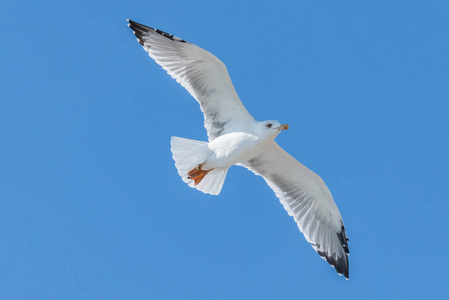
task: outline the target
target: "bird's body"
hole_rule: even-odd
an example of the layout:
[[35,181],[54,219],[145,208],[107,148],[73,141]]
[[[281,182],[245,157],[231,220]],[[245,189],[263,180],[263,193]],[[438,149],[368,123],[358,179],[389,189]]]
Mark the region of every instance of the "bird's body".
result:
[[205,142],[176,137],[171,138],[171,149],[178,173],[188,185],[205,193],[218,195],[222,189],[228,169],[234,165],[242,166],[261,176],[274,191],[289,215],[293,217],[306,239],[319,254],[324,259],[341,274],[349,279],[348,258],[349,252],[345,228],[339,211],[328,188],[319,176],[304,166],[283,150],[275,141],[276,135],[289,127],[276,121],[257,121],[247,111],[240,100],[233,86],[225,66],[220,60],[210,53],[192,44],[165,32],[128,20],[131,28],[146,52],[174,78],[198,101],[205,118],[204,123],[208,133],[209,142]]
[[211,155],[204,166],[205,169],[220,168],[228,168],[234,165],[251,159],[259,155],[269,143],[269,142],[274,140],[275,136],[279,133],[279,130],[273,128],[272,130],[267,130],[266,134],[263,134],[265,130],[258,129],[261,126],[254,121],[246,126],[246,128],[241,131],[225,134],[220,136],[208,143],[208,148],[212,151]]
[[219,194],[223,185],[227,171],[231,166],[244,163],[259,156],[270,144],[281,130],[289,129],[287,124],[282,125],[277,121],[270,121],[260,122],[253,120],[242,124],[242,128],[234,132],[227,133],[219,136],[208,143],[190,140],[176,137],[172,137],[172,152],[178,172],[185,182],[203,192],[215,195]]
[[208,147],[211,151],[211,155],[204,166],[205,169],[222,168],[228,168],[236,164],[253,158],[262,152],[263,148],[266,144],[265,140],[251,133],[239,132],[235,132],[226,134],[217,138],[208,144]]

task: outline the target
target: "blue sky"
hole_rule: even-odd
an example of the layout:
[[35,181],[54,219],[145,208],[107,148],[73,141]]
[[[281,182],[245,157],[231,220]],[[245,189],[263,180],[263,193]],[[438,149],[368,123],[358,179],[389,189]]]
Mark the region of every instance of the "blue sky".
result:
[[[447,232],[449,208],[447,192],[449,83],[449,4],[445,1],[270,1],[5,1],[0,6],[0,286],[0,299],[401,299],[446,299],[449,237]],[[278,119],[292,128],[277,138],[278,144],[325,179],[343,216],[350,242],[350,281],[345,281],[313,251],[263,179],[240,167],[231,168],[220,196],[213,197],[189,188],[178,176],[169,150],[171,135],[201,140],[207,139],[199,107],[190,95],[148,57],[125,24],[127,18],[161,29],[203,47],[224,61],[243,103],[256,119]]]

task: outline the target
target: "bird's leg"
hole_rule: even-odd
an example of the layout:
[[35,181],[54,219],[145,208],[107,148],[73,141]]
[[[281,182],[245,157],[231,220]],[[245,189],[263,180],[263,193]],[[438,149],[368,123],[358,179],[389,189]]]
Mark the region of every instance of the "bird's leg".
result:
[[197,165],[194,169],[198,170],[202,169],[202,168],[205,164],[207,162],[203,162],[203,163]]
[[211,171],[214,169],[207,170],[203,170],[202,167],[204,166],[205,162],[204,162],[200,164],[199,164],[188,172],[188,179],[190,179],[194,180],[194,184],[196,185],[200,183],[205,176]]

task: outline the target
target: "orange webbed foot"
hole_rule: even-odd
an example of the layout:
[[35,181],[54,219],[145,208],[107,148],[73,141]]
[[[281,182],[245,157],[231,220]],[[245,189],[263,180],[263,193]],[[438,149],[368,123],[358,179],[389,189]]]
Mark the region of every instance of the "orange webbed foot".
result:
[[196,166],[196,167],[192,169],[187,173],[188,175],[188,177],[186,178],[194,180],[194,185],[195,185],[199,184],[208,173],[214,169],[207,170],[203,170],[202,167],[205,164],[203,163]]

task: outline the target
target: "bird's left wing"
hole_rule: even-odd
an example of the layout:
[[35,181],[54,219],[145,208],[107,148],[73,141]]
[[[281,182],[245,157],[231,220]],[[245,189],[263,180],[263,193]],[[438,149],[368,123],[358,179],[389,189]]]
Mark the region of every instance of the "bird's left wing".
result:
[[253,119],[240,100],[233,86],[225,65],[219,59],[209,52],[197,46],[165,32],[129,20],[129,26],[133,31],[139,42],[150,56],[194,97],[199,103],[204,116],[204,124],[208,132],[209,140],[213,140],[222,134],[243,129],[239,127]]
[[306,239],[319,254],[324,259],[341,275],[342,274],[349,279],[348,258],[349,252],[345,228],[339,211],[328,188],[320,177],[300,163],[280,147],[274,140],[262,154],[250,160],[240,164],[258,175],[262,176],[278,197],[289,215],[293,217]]

